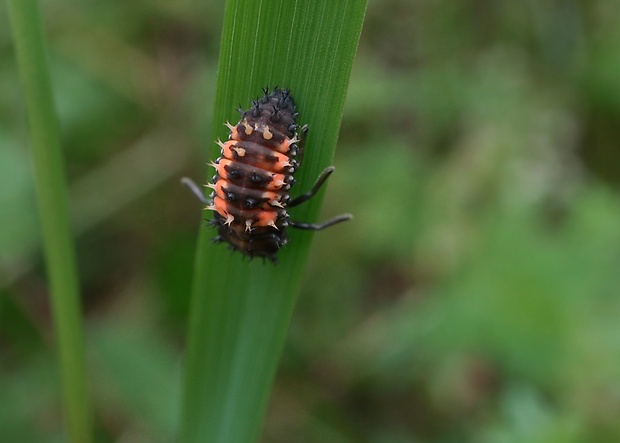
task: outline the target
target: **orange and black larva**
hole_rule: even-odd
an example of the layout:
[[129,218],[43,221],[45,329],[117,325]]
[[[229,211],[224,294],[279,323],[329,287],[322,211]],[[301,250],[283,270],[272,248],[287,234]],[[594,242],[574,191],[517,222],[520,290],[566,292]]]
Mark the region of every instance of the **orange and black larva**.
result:
[[252,106],[248,111],[238,110],[242,115],[241,120],[235,126],[225,123],[230,130],[229,139],[225,142],[218,141],[222,155],[210,165],[217,171],[211,183],[206,186],[212,189],[211,200],[205,198],[195,185],[188,179],[183,180],[207,206],[206,209],[214,211],[213,225],[217,226],[219,235],[213,240],[217,242],[226,242],[234,249],[250,257],[263,257],[277,263],[276,254],[288,241],[286,227],[313,230],[319,230],[352,218],[347,213],[319,224],[303,223],[290,220],[287,209],[304,202],[316,194],[335,168],[329,167],[324,170],[311,190],[295,198],[289,197],[290,189],[295,183],[293,176],[300,164],[303,152],[303,140],[307,131],[307,126],[299,127],[296,122],[296,107],[290,92],[276,87],[272,92],[265,88],[263,97],[252,102]]

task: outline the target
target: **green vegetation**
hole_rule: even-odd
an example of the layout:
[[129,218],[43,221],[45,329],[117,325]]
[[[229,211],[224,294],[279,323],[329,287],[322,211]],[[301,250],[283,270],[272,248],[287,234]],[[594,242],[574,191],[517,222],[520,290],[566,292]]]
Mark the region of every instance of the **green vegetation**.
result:
[[44,40],[38,6],[35,0],[8,1],[18,64],[20,71],[26,105],[38,203],[54,325],[58,347],[63,394],[63,408],[69,441],[77,443],[87,443],[91,441],[91,425],[90,408],[87,395],[82,324],[74,247],[70,232],[67,202],[67,190],[64,167],[60,145],[60,137],[51,88]]
[[[239,254],[232,255],[226,247],[212,245],[213,232],[203,228],[196,262],[184,385],[180,440],[184,442],[246,442],[255,440],[266,405],[286,334],[309,248],[310,235],[306,232],[291,235],[291,245],[278,254],[280,265],[276,266],[257,260],[250,262]],[[310,2],[283,1],[259,2],[229,1],[226,7],[220,57],[213,133],[225,140],[228,130],[221,122],[238,120],[235,104],[243,100],[245,108],[249,107],[247,97],[256,97],[264,84],[282,85],[292,90],[300,109],[300,120],[311,127],[306,144],[321,147],[304,154],[303,173],[298,174],[300,184],[309,184],[329,164],[336,142],[346,91],[366,5],[362,0],[326,0]],[[316,198],[291,215],[299,220],[310,220],[316,217],[320,201]],[[210,154],[215,158],[219,155],[219,147],[214,144]]]
[[[196,297],[207,305],[220,296],[240,308],[227,311],[240,327],[228,330],[227,338],[253,327],[239,316],[271,312],[272,352],[282,347],[281,362],[245,362],[276,378],[272,392],[237,384],[253,398],[250,412],[228,409],[257,432],[265,399],[269,398],[259,442],[494,443],[610,442],[619,440],[617,385],[620,376],[619,291],[620,233],[619,163],[620,69],[620,5],[610,0],[552,2],[375,0],[369,4],[344,104],[335,157],[331,158],[339,124],[324,110],[339,108],[343,96],[317,95],[314,82],[302,81],[314,54],[299,51],[295,63],[272,65],[262,57],[241,90],[215,80],[220,38],[231,29],[221,2],[42,3],[54,93],[58,105],[86,320],[87,365],[95,413],[95,441],[172,441],[179,427],[179,410],[208,407],[189,395],[219,396],[205,388],[214,374],[205,370],[206,381],[192,380],[201,371],[181,368],[186,349],[210,342],[212,336],[186,338],[188,324],[206,313],[190,305],[199,226]],[[45,288],[47,284],[27,145],[29,134],[5,2],[0,4],[0,327],[0,441],[63,442],[60,386]],[[315,234],[296,232],[276,267],[256,261],[248,264],[221,246],[206,245],[215,232],[205,227],[200,205],[178,182],[183,175],[202,180],[210,174],[206,164],[217,151],[214,139],[226,136],[222,121],[236,118],[234,109],[259,94],[265,80],[292,88],[311,136],[296,192],[309,188],[321,168],[333,161],[336,168],[322,199],[296,209],[295,218],[313,220],[351,211],[352,222]],[[228,352],[258,352],[258,338]],[[271,278],[282,278],[273,298],[268,298]],[[250,34],[245,51],[265,43]],[[217,266],[235,265],[239,273],[226,274]],[[248,73],[230,70],[231,83]],[[254,300],[242,288],[259,288]],[[305,12],[314,21],[322,10]]]

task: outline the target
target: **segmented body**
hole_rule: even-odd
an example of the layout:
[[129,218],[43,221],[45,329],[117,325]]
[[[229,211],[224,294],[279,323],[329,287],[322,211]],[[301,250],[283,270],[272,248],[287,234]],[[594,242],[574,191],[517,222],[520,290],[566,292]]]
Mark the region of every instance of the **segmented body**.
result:
[[286,228],[289,224],[288,204],[290,200],[289,192],[294,183],[293,175],[298,167],[297,161],[299,137],[296,121],[296,106],[288,90],[276,89],[270,93],[266,88],[264,97],[254,102],[250,109],[242,113],[242,119],[234,126],[227,124],[231,132],[227,142],[218,142],[221,148],[221,156],[213,163],[216,173],[211,184],[206,185],[213,189],[212,202],[207,208],[214,211],[214,221],[219,234],[216,240],[228,242],[234,249],[250,257],[265,257],[275,262],[275,255],[287,242]]

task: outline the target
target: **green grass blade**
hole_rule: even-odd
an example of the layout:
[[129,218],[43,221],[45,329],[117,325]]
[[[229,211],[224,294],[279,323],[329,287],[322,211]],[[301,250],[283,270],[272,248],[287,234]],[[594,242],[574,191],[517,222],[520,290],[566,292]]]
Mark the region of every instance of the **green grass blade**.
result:
[[87,394],[80,304],[75,255],[69,225],[66,183],[60,143],[58,122],[54,107],[39,8],[36,0],[9,0],[8,4],[18,63],[23,85],[29,128],[38,204],[44,243],[44,250],[50,287],[53,314],[60,357],[60,369],[62,380],[64,414],[70,441],[77,443],[91,442],[91,414]]
[[[179,442],[195,442],[248,443],[257,438],[303,272],[311,240],[311,233],[289,231],[291,241],[279,254],[280,266],[256,260],[250,263],[239,254],[232,254],[222,245],[213,245],[210,241],[215,234],[213,230],[201,229],[197,255],[187,354]],[[222,122],[238,120],[237,105],[248,107],[250,99],[256,98],[267,84],[290,89],[299,109],[299,123],[310,125],[302,167],[296,176],[298,183],[294,189],[293,196],[308,190],[322,169],[330,164],[336,144],[349,77],[356,50],[366,6],[366,0],[272,0],[268,1],[232,0],[227,2],[219,65],[218,85],[214,117],[214,138],[227,138],[227,131]],[[315,221],[321,205],[321,195],[291,212],[293,220]],[[211,158],[217,158],[220,149],[212,142]]]

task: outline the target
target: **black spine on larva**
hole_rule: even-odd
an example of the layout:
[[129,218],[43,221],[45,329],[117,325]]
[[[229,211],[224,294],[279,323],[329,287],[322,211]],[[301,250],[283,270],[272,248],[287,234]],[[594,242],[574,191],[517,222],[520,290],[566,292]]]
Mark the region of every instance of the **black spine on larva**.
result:
[[[214,219],[219,235],[217,240],[229,243],[232,248],[250,257],[264,257],[276,263],[276,253],[287,243],[286,227],[289,221],[289,217],[286,207],[290,199],[289,191],[294,182],[292,175],[297,167],[295,160],[298,150],[295,141],[297,140],[296,107],[289,91],[276,88],[271,92],[265,87],[263,97],[253,101],[250,108],[246,111],[240,110],[242,117],[227,142],[235,150],[234,155],[224,158],[230,162],[226,167],[222,162],[224,155],[216,163],[216,174],[213,181],[214,185],[219,183],[224,188],[221,196],[215,195],[213,208],[216,209]],[[283,185],[274,191],[278,199],[275,204],[262,196],[269,186],[274,186],[274,174],[284,176]],[[279,151],[282,156],[282,147],[291,142],[290,148],[284,153],[291,165],[282,171],[273,169],[278,157],[273,154]],[[272,225],[262,225],[260,221],[262,216],[275,218]],[[217,208],[225,207],[223,215]]]
[[244,112],[243,117],[254,122],[270,126],[291,138],[295,136],[297,127],[295,122],[297,114],[296,111],[296,106],[288,90],[274,89],[273,93],[269,94],[268,88],[266,88],[264,97],[257,101],[258,116],[254,116],[254,109]]

